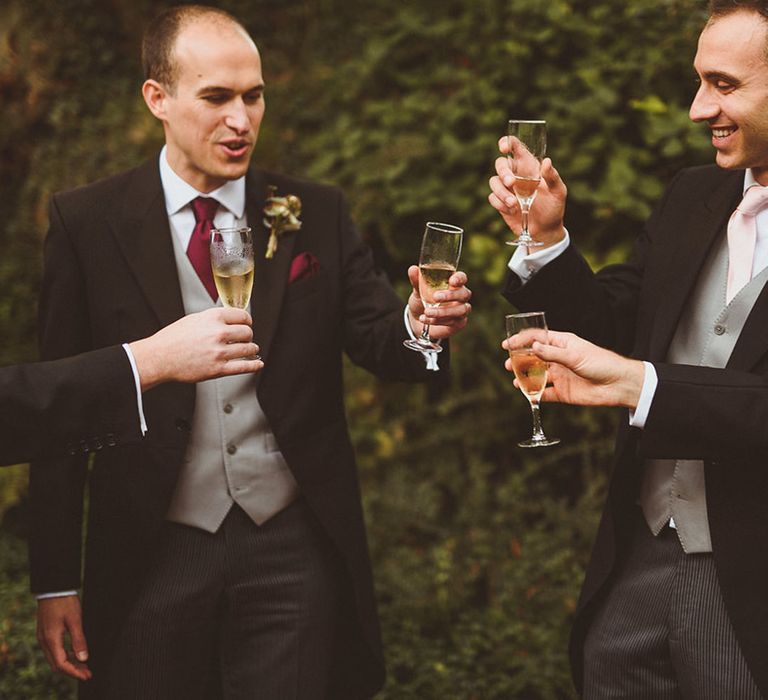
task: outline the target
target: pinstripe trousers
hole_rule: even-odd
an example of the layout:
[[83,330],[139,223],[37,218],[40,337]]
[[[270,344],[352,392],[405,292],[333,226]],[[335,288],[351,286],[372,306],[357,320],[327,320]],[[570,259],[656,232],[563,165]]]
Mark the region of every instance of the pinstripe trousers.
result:
[[674,529],[665,527],[657,537],[652,536],[638,507],[632,544],[591,624],[584,645],[584,700],[617,700],[621,698],[637,700],[761,700],[761,696],[746,664],[725,609],[711,553],[685,555]]
[[121,634],[109,677],[107,700],[326,700],[338,617],[340,566],[335,550],[302,498],[260,526],[255,525],[239,507],[234,505],[216,534],[168,522],[158,558]]

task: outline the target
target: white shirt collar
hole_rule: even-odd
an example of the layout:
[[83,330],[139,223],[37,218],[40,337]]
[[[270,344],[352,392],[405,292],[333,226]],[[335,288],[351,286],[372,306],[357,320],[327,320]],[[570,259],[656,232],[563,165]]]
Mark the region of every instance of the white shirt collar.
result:
[[214,198],[238,219],[243,219],[245,206],[245,176],[241,177],[235,180],[228,181],[219,188],[209,193],[201,193],[191,186],[172,169],[167,160],[167,146],[164,146],[160,153],[159,162],[160,175],[165,197],[166,209],[169,217],[177,213],[198,196],[205,196]]
[[761,187],[763,186],[758,182],[755,178],[751,168],[747,168],[745,172],[743,193],[745,193],[748,188],[754,185]]

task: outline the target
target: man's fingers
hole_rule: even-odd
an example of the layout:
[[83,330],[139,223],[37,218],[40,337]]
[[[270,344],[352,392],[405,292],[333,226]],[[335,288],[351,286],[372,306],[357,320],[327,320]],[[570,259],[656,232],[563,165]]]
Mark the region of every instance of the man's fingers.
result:
[[[449,279],[449,285],[453,288],[457,289],[462,288],[466,289],[465,286],[468,280],[467,276],[465,272],[459,270],[451,275]],[[443,293],[439,292],[438,291],[438,295]]]
[[514,193],[509,188],[502,180],[499,176],[495,176],[489,179],[489,185],[493,194],[496,195],[497,199],[508,207],[510,208],[514,207],[516,200]]
[[225,345],[222,349],[219,357],[229,365],[233,361],[252,357],[259,353],[259,345],[249,342],[237,342]]
[[70,634],[73,652],[76,659],[80,662],[86,662],[89,656],[88,651],[87,642],[81,625],[78,623],[76,624],[70,625]]
[[218,309],[217,308],[219,318],[224,322],[228,324],[245,325],[252,325],[252,319],[249,313],[242,309],[227,307],[223,307]]
[[413,287],[418,296],[419,290],[419,269],[417,265],[410,265],[407,272],[409,280]]
[[463,304],[468,303],[472,295],[471,290],[465,287],[459,287],[455,289],[443,290],[435,293],[434,297],[434,301],[440,303],[440,306],[434,307],[428,307],[432,310],[448,309],[457,304]]
[[498,145],[499,151],[504,154],[509,153],[509,136],[503,136],[499,138]]
[[263,360],[250,360],[241,358],[228,361],[225,366],[223,372],[224,375],[231,375],[247,373],[253,373],[261,370],[264,366]]
[[508,185],[511,185],[514,178],[514,174],[510,166],[510,163],[507,157],[498,157],[493,164],[498,177],[501,178],[502,182]]
[[81,680],[88,680],[91,676],[90,670],[83,664],[71,661],[63,644],[63,629],[55,637],[52,635],[46,635],[46,645],[47,651],[46,655],[53,670],[71,677]]
[[571,352],[566,348],[560,347],[550,344],[545,344],[538,342],[534,342],[532,347],[533,352],[540,358],[549,362],[553,362],[565,365],[568,365],[571,359]]
[[550,158],[545,158],[542,164],[542,169],[541,171],[542,177],[550,191],[555,192],[561,192],[564,197],[567,193],[567,189],[558,172],[553,165]]
[[225,343],[247,343],[251,341],[253,337],[253,332],[251,327],[247,325],[237,324],[233,324],[225,327],[222,333],[222,341]]
[[463,303],[452,302],[444,306],[434,307],[430,307],[426,309],[423,315],[430,324],[448,321],[452,319],[457,320],[462,320],[470,313],[472,308],[471,304],[467,302]]

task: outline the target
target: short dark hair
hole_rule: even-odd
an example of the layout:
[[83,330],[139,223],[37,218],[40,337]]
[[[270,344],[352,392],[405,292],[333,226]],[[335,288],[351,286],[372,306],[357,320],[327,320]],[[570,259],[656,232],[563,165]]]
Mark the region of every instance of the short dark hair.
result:
[[708,10],[710,18],[717,18],[743,9],[750,10],[757,12],[768,22],[768,0],[709,0]]
[[171,7],[160,14],[146,27],[142,42],[142,63],[145,80],[152,79],[161,84],[173,94],[178,80],[178,66],[173,54],[176,40],[180,32],[187,24],[205,17],[215,21],[233,24],[247,32],[241,23],[231,14],[221,9],[203,5],[190,4]]

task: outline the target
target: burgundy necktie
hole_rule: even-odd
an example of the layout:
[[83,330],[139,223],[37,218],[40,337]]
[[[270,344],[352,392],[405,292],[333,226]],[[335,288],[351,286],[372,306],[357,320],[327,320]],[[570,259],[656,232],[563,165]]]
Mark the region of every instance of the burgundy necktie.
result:
[[214,282],[210,259],[210,232],[214,225],[214,218],[219,204],[217,200],[207,197],[196,197],[191,203],[196,223],[187,250],[188,258],[208,292],[214,302],[218,300],[218,292]]

